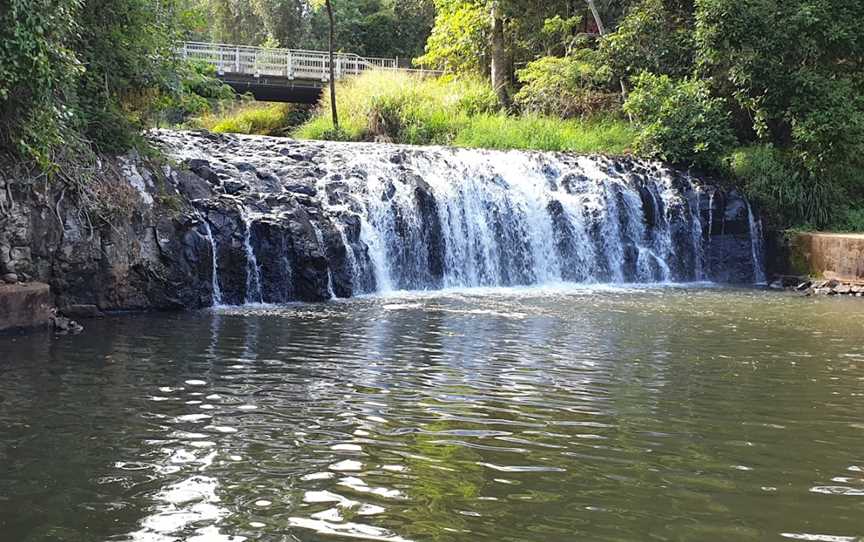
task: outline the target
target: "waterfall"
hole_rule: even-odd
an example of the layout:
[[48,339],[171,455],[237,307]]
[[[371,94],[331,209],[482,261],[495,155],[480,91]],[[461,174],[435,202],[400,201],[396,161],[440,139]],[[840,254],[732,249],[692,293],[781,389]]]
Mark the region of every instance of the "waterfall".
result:
[[[487,153],[479,151],[437,149],[433,152],[412,155],[395,164],[384,156],[355,155],[339,169],[362,169],[366,175],[353,194],[361,204],[357,213],[362,225],[362,239],[368,248],[380,289],[422,289],[442,287],[507,286],[572,282],[646,282],[704,279],[703,233],[697,188],[691,179],[686,179],[686,192],[682,194],[668,174],[617,175],[602,158],[561,157],[531,153]],[[676,234],[685,231],[688,246],[676,246]],[[686,269],[676,260],[679,251],[688,253]]]
[[713,235],[714,213],[714,200],[716,192],[712,190],[709,197],[708,210],[708,227],[707,234],[709,246]]
[[260,271],[252,243],[252,219],[246,210],[240,206],[240,216],[244,226],[244,249],[246,257],[247,274],[245,303],[261,303],[264,301],[261,289],[261,284]]
[[[657,163],[633,159],[551,153],[295,141],[251,136],[203,136],[191,133],[159,132],[160,141],[180,160],[195,158],[197,164],[208,163],[208,180],[223,203],[208,206],[243,233],[242,245],[219,240],[221,263],[218,285],[223,298],[253,303],[328,299],[341,294],[474,287],[504,287],[574,283],[659,283],[707,280],[764,281],[760,221],[738,193],[724,193],[716,210],[718,188]],[[715,235],[715,211],[724,224]],[[708,210],[703,223],[703,201],[707,195]],[[233,210],[239,202],[239,222]]]
[[211,247],[212,277],[212,306],[218,306],[222,304],[222,295],[219,283],[218,263],[217,248],[215,239],[213,235],[211,227],[209,223],[206,219],[203,219],[203,223],[206,235]]
[[[321,230],[313,221],[311,224],[319,247],[326,260],[326,247]],[[334,292],[332,271],[328,261],[327,263],[327,289],[328,299],[334,299],[336,296]],[[350,247],[346,247],[346,254],[350,252]]]
[[761,219],[756,219],[751,206],[748,201],[747,205],[748,221],[751,244],[752,259],[754,283],[759,284],[766,284],[766,280],[762,258],[763,252],[763,237]]

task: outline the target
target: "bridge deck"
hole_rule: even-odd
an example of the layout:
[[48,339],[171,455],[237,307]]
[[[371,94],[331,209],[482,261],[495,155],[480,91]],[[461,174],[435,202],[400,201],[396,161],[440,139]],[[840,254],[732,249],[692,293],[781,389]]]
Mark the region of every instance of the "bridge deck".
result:
[[[182,59],[207,63],[216,69],[218,77],[239,92],[250,92],[257,99],[267,101],[282,101],[304,103],[313,103],[318,99],[322,88],[329,83],[330,73],[329,52],[292,49],[280,49],[196,42],[184,42],[178,52]],[[400,70],[397,59],[361,57],[355,54],[339,53],[334,56],[335,79],[357,75],[370,70]],[[440,73],[424,70],[404,70],[427,74]]]

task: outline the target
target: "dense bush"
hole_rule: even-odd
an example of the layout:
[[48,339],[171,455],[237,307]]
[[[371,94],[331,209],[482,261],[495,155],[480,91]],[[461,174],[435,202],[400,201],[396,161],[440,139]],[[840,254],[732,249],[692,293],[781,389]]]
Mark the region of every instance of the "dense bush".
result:
[[62,143],[71,122],[72,111],[62,99],[69,95],[76,79],[84,71],[70,44],[75,34],[80,30],[76,22],[76,15],[81,2],[68,0],[4,0],[4,6],[0,13],[0,150],[34,160],[46,168],[50,166],[54,148]]
[[111,152],[124,151],[140,140],[139,130],[158,121],[167,109],[178,116],[202,110],[208,100],[227,97],[227,92],[204,72],[174,62],[173,49],[182,32],[183,0],[6,0],[0,14],[0,151],[24,160],[33,161],[47,171],[56,170],[61,150],[67,159],[93,150]]
[[310,108],[304,105],[276,103],[269,104],[243,100],[194,118],[188,122],[187,126],[195,128],[202,128],[221,133],[235,133],[280,136],[288,135],[289,131],[308,120],[310,113]]
[[530,63],[516,74],[522,86],[514,98],[517,105],[524,111],[537,114],[552,115],[563,118],[584,117],[613,109],[620,103],[619,95],[609,90],[611,78],[611,70],[601,62],[596,52],[589,49],[579,49],[570,56],[564,57],[543,57]]
[[429,79],[402,73],[385,72],[368,74],[339,84],[339,108],[342,130],[334,132],[330,123],[329,100],[323,100],[315,116],[294,133],[300,138],[364,141],[383,139],[399,143],[426,144],[449,144],[468,147],[618,153],[623,153],[632,146],[633,132],[623,121],[595,119],[583,122],[535,115],[511,116],[498,112],[497,99],[489,84],[478,79]]
[[191,117],[200,117],[232,106],[236,98],[236,94],[232,88],[216,78],[216,69],[210,64],[190,62],[177,65],[177,75],[171,85],[172,91],[164,96],[158,107],[164,112],[162,119],[171,125],[183,124]]
[[676,0],[642,0],[633,4],[614,33],[608,35],[601,42],[600,50],[611,71],[618,77],[636,77],[645,71],[677,77],[687,76],[692,69],[696,52],[693,36],[691,2]]
[[[498,107],[496,96],[488,84],[476,78],[446,78],[436,79],[396,72],[371,72],[358,77],[340,82],[337,95],[341,127],[346,137],[355,140],[383,139],[408,143],[427,143],[447,144],[452,137],[453,128],[466,120],[469,116],[496,111]],[[301,128],[298,133],[301,137],[318,138],[331,129],[328,99],[323,99],[319,107],[320,111],[312,121]]]
[[644,73],[635,80],[636,85],[624,106],[625,111],[630,114],[640,130],[636,140],[636,149],[643,154],[673,162],[691,162],[704,167],[716,167],[735,142],[734,134],[729,124],[729,118],[722,99],[713,97],[705,83],[696,79],[674,80],[668,76]]

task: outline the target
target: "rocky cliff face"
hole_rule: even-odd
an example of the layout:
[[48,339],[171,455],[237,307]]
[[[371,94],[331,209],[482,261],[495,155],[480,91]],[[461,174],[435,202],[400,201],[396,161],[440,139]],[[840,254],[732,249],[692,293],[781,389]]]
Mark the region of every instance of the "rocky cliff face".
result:
[[121,202],[107,220],[84,211],[74,197],[41,181],[5,176],[0,181],[0,276],[49,282],[60,306],[95,305],[101,310],[195,308],[218,303],[313,301],[390,289],[427,289],[468,286],[508,286],[560,282],[640,282],[713,280],[723,282],[754,282],[760,271],[758,231],[746,200],[649,161],[540,153],[510,153],[364,144],[301,142],[275,138],[158,131],[151,137],[177,165],[156,167],[137,157],[119,158],[102,192],[120,195]]
[[105,187],[106,205],[117,204],[114,214],[106,221],[84,206],[70,191],[41,179],[5,174],[0,181],[0,274],[8,281],[40,281],[50,284],[57,306],[64,308],[80,305],[94,306],[102,310],[173,309],[208,306],[211,298],[209,276],[211,269],[209,244],[200,215],[164,178],[161,171],[134,157],[124,157],[106,169]]

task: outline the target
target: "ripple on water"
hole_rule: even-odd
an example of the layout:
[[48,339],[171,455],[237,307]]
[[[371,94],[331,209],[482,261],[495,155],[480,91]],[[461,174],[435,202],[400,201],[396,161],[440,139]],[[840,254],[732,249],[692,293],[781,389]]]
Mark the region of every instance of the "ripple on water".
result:
[[[864,307],[746,291],[599,287],[584,290],[420,293],[334,302],[326,306],[252,307],[182,315],[96,320],[93,335],[53,343],[49,353],[27,338],[0,344],[4,372],[0,381],[0,522],[10,540],[37,539],[32,532],[49,509],[52,523],[99,540],[233,542],[245,540],[498,540],[560,542],[575,540],[768,540],[782,537],[798,540],[853,542],[862,536],[861,507],[864,503],[861,415],[864,409],[861,333]],[[44,491],[45,486],[69,500],[64,513]],[[97,367],[91,361],[110,354],[116,363]],[[56,450],[69,450],[61,465]],[[141,337],[141,318],[149,332]]]

